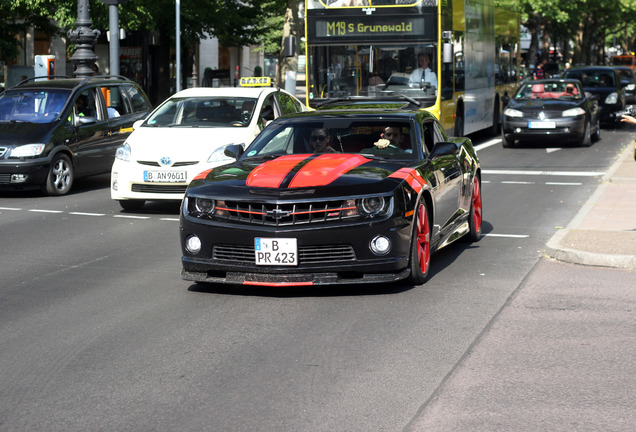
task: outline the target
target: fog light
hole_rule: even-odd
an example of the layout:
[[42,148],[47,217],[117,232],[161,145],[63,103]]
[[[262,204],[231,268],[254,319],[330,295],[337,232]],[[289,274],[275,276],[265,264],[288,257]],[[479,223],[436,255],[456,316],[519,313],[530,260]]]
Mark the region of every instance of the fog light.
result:
[[201,241],[196,235],[192,235],[188,237],[187,236],[185,244],[186,250],[192,254],[197,254],[200,252],[201,248]]
[[117,173],[113,173],[112,178],[112,188],[115,192],[116,191],[118,190],[118,178]]
[[521,128],[518,127],[514,129],[515,133],[519,133],[521,132]]
[[11,177],[11,183],[24,183],[26,180],[27,182],[28,175],[24,174],[12,174]]
[[372,239],[369,246],[372,252],[377,255],[383,255],[387,254],[390,250],[391,246],[391,242],[387,237],[383,236],[377,236]]

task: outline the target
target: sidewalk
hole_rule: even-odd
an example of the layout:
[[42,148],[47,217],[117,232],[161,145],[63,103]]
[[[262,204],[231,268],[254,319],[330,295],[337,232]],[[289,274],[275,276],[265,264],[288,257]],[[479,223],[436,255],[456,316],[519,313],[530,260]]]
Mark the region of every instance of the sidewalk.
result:
[[556,233],[547,243],[548,253],[553,259],[578,264],[622,268],[636,269],[636,165],[633,146],[629,146],[603,178],[602,183],[566,228]]

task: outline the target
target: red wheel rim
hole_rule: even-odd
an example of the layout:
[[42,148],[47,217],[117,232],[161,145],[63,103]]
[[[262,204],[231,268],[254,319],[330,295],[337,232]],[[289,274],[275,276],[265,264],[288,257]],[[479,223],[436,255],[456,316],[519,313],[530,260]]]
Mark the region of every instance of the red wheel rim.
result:
[[417,223],[416,229],[417,255],[421,272],[426,275],[430,261],[430,233],[427,210],[424,205],[421,204],[417,215],[416,225]]
[[473,210],[473,220],[476,231],[479,232],[481,231],[482,219],[482,206],[480,186],[479,181],[475,176],[473,184],[472,202]]

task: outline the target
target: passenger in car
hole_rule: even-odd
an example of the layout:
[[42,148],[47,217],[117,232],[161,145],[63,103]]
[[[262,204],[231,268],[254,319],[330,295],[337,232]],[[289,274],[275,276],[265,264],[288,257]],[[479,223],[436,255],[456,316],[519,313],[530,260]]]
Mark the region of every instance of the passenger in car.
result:
[[329,134],[327,129],[323,128],[317,128],[311,131],[310,138],[310,144],[313,149],[316,153],[336,153],[337,151],[331,147],[331,137]]

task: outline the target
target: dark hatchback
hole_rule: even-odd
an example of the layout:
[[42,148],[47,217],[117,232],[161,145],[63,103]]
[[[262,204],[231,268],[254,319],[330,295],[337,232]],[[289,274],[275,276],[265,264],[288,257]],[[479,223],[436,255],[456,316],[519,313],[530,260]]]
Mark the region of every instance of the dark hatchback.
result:
[[513,147],[517,141],[536,142],[576,143],[585,146],[589,146],[600,137],[600,111],[597,99],[584,91],[578,80],[554,79],[525,81],[519,88],[503,111],[502,134],[502,147]]
[[614,67],[606,66],[589,66],[583,67],[572,68],[563,73],[563,78],[570,79],[576,79],[580,81],[585,91],[597,96],[601,112],[600,117],[601,123],[608,124],[614,124],[618,121],[613,114],[618,111],[624,110],[626,105],[626,99],[625,88],[617,71]]
[[481,186],[481,166],[470,139],[448,137],[433,114],[417,110],[368,109],[364,110],[329,110],[287,115],[276,119],[245,150],[238,144],[225,150],[237,161],[201,173],[190,183],[183,200],[180,221],[183,279],[200,282],[274,286],[293,286],[390,282],[404,279],[417,286],[425,281],[429,273],[431,255],[437,250],[461,238],[476,241],[480,239],[482,226]]
[[69,78],[65,77],[35,78],[24,81],[0,94],[0,189],[12,189],[41,188],[42,192],[51,195],[62,195],[69,192],[75,178],[110,172],[117,149],[132,131],[133,123],[145,117],[151,111],[151,104],[141,88],[135,82],[120,78],[100,76],[85,78]]
[[636,103],[636,76],[633,71],[631,67],[625,66],[615,66],[615,68],[618,72],[623,86],[625,90],[626,102],[628,104],[632,104]]

